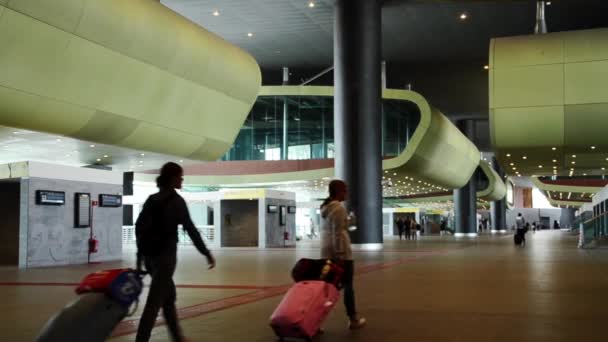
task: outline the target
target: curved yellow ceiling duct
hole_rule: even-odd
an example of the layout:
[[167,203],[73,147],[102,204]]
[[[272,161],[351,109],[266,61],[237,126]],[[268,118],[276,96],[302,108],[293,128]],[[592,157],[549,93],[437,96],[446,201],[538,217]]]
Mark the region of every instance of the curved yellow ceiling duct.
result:
[[509,174],[515,173],[513,168],[525,175],[552,175],[554,165],[557,174],[568,175],[571,167],[576,175],[582,173],[601,174],[600,168],[606,166],[605,154],[608,149],[606,130],[608,126],[608,42],[608,28],[588,30],[559,32],[546,34],[498,38],[492,40],[490,48],[490,123],[491,139],[499,160]]
[[168,9],[157,1],[137,0],[110,0],[98,1],[76,0],[20,0],[16,1],[0,0],[0,125],[58,134],[94,142],[203,160],[216,160],[231,146],[256,98],[261,84],[260,70],[256,62],[250,55]]
[[506,195],[506,186],[504,182],[496,171],[485,161],[481,161],[479,165],[484,173],[488,179],[488,186],[487,188],[477,192],[477,197],[489,201],[495,201],[503,199]]
[[[382,168],[386,171],[390,170],[390,177],[415,177],[416,181],[433,183],[431,185],[447,188],[458,188],[467,183],[480,161],[480,153],[472,142],[465,137],[442,113],[431,107],[422,96],[414,92],[406,90],[383,90],[383,98],[409,101],[413,103],[419,108],[421,117],[420,122],[407,146],[401,154],[394,158],[384,160]],[[259,186],[263,184],[300,181],[310,181],[334,176],[334,168],[325,168],[316,170],[231,176],[201,176],[191,175],[186,177],[185,182],[189,184],[220,185],[255,184]],[[261,88],[260,95],[269,96],[274,95],[297,96],[333,96],[333,87],[305,86],[275,86]],[[140,175],[140,179],[145,180],[148,175]]]

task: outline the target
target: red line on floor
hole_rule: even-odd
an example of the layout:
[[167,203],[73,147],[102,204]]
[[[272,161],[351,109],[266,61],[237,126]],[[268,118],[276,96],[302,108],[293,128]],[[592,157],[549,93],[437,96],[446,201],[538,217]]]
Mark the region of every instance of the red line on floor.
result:
[[[274,287],[272,286],[240,285],[213,285],[191,284],[179,284],[175,286],[178,288],[201,289],[212,289],[235,290],[262,290],[272,288]],[[0,286],[41,286],[50,287],[54,286],[65,287],[77,287],[79,283],[48,282],[47,282],[0,282]]]
[[[284,294],[293,284],[287,284],[244,294],[203,303],[177,309],[180,319],[192,318],[213,312],[255,302]],[[418,260],[417,256],[408,258],[400,259],[394,261],[377,264],[371,264],[362,266],[357,268],[356,273],[360,275],[389,268]],[[112,337],[122,336],[136,333],[139,322],[139,318],[122,321],[113,332]],[[447,253],[446,252],[439,252],[435,253],[426,253],[420,256],[442,255]],[[154,326],[164,325],[164,320],[158,319]]]

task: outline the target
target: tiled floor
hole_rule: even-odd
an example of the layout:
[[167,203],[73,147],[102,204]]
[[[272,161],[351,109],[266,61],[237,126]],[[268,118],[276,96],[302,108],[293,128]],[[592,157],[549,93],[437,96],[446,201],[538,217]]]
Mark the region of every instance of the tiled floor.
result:
[[[355,280],[359,310],[369,320],[369,325],[360,331],[347,331],[343,305],[337,306],[324,325],[326,333],[317,340],[326,341],[547,341],[608,340],[608,331],[604,325],[608,320],[608,250],[581,250],[576,248],[576,238],[564,232],[545,231],[528,235],[528,245],[524,248],[514,247],[511,236],[482,236],[474,240],[456,240],[450,237],[433,237],[414,242],[388,240],[383,252],[356,252],[356,262],[360,270]],[[219,267],[206,272],[204,259],[191,248],[182,248],[175,282],[181,285],[218,285],[222,287],[178,288],[178,306],[185,317],[182,321],[183,329],[193,341],[275,341],[267,320],[279,301],[286,285],[290,283],[289,272],[294,262],[304,256],[318,257],[316,243],[304,242],[296,249],[279,250],[227,249],[215,251]],[[0,285],[0,341],[32,341],[49,316],[74,298],[71,285],[42,285]],[[123,263],[19,271],[13,268],[0,268],[0,282],[56,282],[69,283],[78,282],[83,275],[94,270],[132,264],[132,251],[127,249]],[[131,327],[135,325],[139,312],[121,325],[112,341],[132,341],[134,337]],[[154,329],[153,341],[168,341],[164,325]]]

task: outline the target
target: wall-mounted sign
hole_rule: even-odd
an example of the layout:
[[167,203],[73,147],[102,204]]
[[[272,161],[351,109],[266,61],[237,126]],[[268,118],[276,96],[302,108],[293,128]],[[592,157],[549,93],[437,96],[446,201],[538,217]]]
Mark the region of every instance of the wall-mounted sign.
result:
[[122,205],[122,196],[120,195],[104,194],[99,194],[99,206],[102,207],[121,207]]
[[65,205],[65,192],[60,191],[40,190],[36,190],[36,204],[41,205]]
[[75,193],[75,228],[85,228],[90,226],[90,217],[91,197],[89,193]]
[[267,212],[270,213],[277,213],[278,211],[278,206],[276,205],[268,205],[267,208]]
[[288,213],[291,214],[295,214],[296,212],[296,207],[294,206],[288,206]]

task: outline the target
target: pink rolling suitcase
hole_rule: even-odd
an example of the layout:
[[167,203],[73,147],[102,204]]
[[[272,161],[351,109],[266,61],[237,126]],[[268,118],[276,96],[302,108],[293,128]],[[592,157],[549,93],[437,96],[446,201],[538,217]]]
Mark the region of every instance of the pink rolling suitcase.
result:
[[317,333],[322,323],[339,299],[339,290],[333,285],[324,281],[301,281],[293,285],[288,291],[270,318],[270,324],[276,334],[280,339],[287,338],[301,338],[309,340]]

